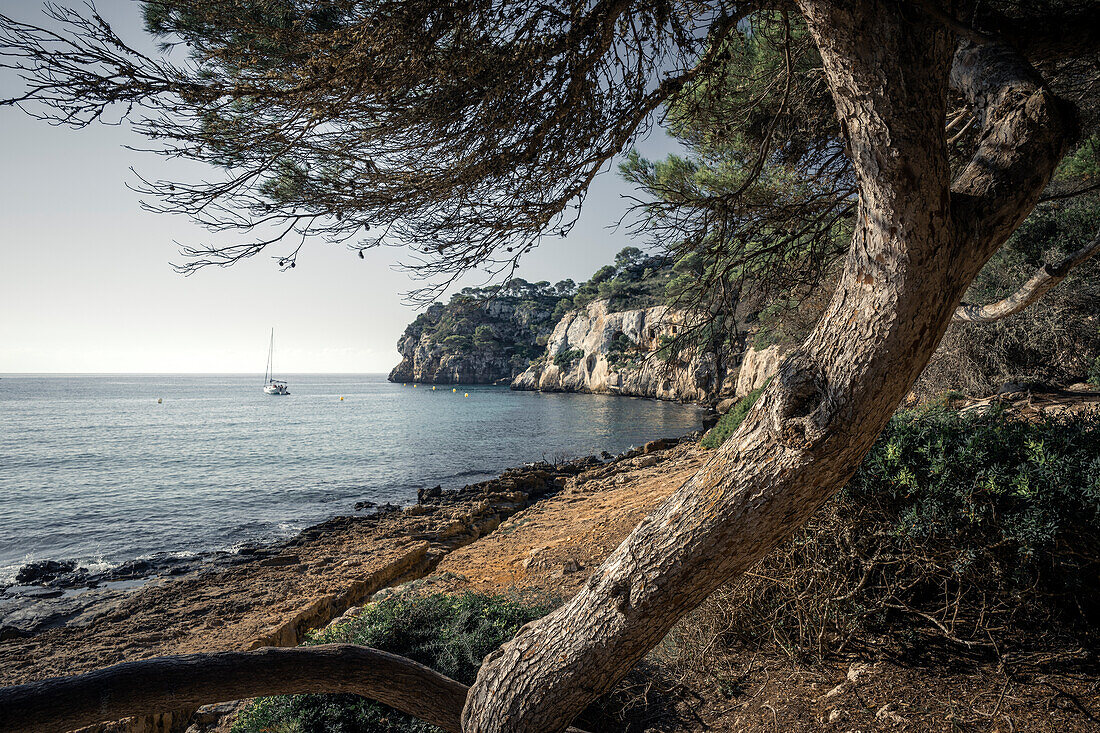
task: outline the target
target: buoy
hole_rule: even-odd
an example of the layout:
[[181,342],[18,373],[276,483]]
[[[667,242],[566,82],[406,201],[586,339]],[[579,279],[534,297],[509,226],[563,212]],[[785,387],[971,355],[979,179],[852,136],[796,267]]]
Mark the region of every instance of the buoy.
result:
[[340,398],[340,401],[344,401],[344,397],[342,395]]
[[162,404],[163,400],[162,398],[158,398],[157,402],[158,404]]
[[466,393],[465,392],[464,397],[468,398],[468,393]]
[[407,383],[403,383],[403,386],[407,386]]
[[457,389],[456,388],[452,388],[452,392],[455,393],[457,392]]
[[433,392],[434,390],[435,392],[436,388],[434,385],[432,388]]

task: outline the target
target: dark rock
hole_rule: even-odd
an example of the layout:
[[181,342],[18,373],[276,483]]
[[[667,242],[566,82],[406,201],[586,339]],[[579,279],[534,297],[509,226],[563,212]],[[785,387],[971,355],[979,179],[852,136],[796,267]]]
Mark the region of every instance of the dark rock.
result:
[[64,591],[60,589],[35,589],[20,594],[27,598],[40,599],[60,598],[64,593]]
[[111,570],[108,575],[113,579],[133,579],[145,577],[154,573],[155,568],[152,562],[143,559],[127,562]]
[[355,504],[354,507],[355,510],[359,510],[373,508],[377,506],[376,502],[368,501],[360,501]]
[[442,485],[438,485],[429,489],[418,489],[417,494],[418,503],[419,502],[423,503],[426,499],[435,498],[442,496]]
[[0,641],[15,639],[26,638],[33,635],[31,632],[23,630],[13,626],[4,625],[0,627]]
[[61,575],[73,572],[76,568],[76,563],[72,561],[43,560],[31,563],[21,568],[18,572],[15,579],[17,584],[44,584],[55,579]]

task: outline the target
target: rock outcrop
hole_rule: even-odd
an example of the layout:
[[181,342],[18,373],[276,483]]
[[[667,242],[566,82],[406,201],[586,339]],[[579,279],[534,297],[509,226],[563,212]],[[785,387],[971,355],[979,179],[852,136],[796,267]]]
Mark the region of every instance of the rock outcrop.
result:
[[750,346],[743,355],[736,382],[735,398],[739,399],[756,389],[764,386],[770,377],[776,373],[786,352],[780,345],[776,344],[758,351]]
[[550,336],[545,354],[512,382],[512,389],[521,390],[561,391],[618,394],[681,401],[708,402],[733,394],[735,382],[726,360],[715,353],[705,352],[667,364],[655,354],[663,337],[675,336],[682,323],[681,315],[663,306],[609,313],[605,300],[591,302],[585,309],[570,311],[558,322]]
[[443,384],[483,384],[509,381],[522,371],[541,350],[538,341],[547,337],[554,324],[553,310],[558,298],[537,291],[520,296],[498,295],[486,298],[484,291],[472,291],[474,295],[461,293],[446,305],[438,303],[431,306],[407,327],[397,344],[403,360],[390,372],[389,381]]

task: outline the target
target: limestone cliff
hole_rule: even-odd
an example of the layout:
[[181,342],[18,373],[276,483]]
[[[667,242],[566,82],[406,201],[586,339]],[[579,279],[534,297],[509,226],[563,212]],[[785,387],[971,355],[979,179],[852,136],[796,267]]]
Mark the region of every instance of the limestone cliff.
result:
[[606,300],[597,300],[584,308],[567,312],[557,324],[550,336],[545,353],[512,382],[512,389],[521,390],[564,391],[619,394],[682,401],[709,402],[734,393],[736,370],[731,370],[725,359],[714,353],[699,353],[686,360],[675,361],[668,366],[654,354],[664,336],[674,336],[681,325],[681,315],[663,306],[608,313]]
[[553,310],[559,298],[542,283],[532,285],[520,280],[522,286],[509,284],[510,290],[498,293],[469,289],[457,295],[447,304],[438,303],[431,306],[406,328],[396,345],[403,359],[389,374],[389,381],[448,384],[509,382],[539,354],[554,324]]
[[750,346],[743,355],[737,376],[734,397],[739,399],[751,392],[765,385],[770,377],[776,373],[787,351],[784,347],[778,344],[774,344],[758,351]]

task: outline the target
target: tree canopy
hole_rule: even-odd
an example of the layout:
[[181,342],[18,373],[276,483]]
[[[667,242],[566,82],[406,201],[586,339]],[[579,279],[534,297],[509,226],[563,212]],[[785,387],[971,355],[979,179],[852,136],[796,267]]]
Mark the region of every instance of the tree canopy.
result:
[[[652,163],[633,154],[622,164],[625,175],[646,193],[637,227],[661,243],[707,254],[699,291],[729,306],[747,277],[780,289],[817,282],[825,263],[841,252],[855,206],[854,180],[817,51],[800,15],[785,2],[552,2],[475,0],[457,3],[342,0],[161,0],[143,3],[145,25],[164,53],[150,57],[119,36],[96,10],[49,6],[49,27],[0,16],[0,54],[27,79],[24,94],[3,101],[70,127],[123,118],[162,155],[205,162],[224,173],[211,181],[141,180],[137,185],[153,210],[186,214],[223,236],[182,249],[181,271],[226,264],[269,250],[282,267],[293,267],[307,238],[316,236],[360,249],[390,242],[414,248],[410,269],[439,286],[478,266],[507,277],[520,257],[545,238],[569,232],[592,178],[652,124],[663,104],[670,130],[688,143],[693,157]],[[1095,129],[1096,57],[1082,28],[1098,16],[1092,4],[1075,0],[1001,0],[976,5],[967,33],[1001,37],[1017,44],[1062,96],[1078,104],[1086,133]],[[971,114],[956,101],[954,148],[973,147]]]

